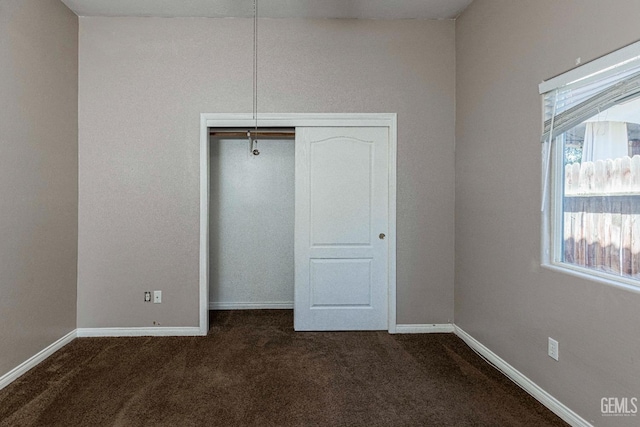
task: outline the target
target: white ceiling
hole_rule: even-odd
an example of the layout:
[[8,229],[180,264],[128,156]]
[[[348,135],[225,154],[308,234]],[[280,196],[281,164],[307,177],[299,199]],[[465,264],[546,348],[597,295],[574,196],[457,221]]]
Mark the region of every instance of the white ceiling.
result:
[[[455,19],[473,0],[258,0],[258,16],[273,18],[344,18],[367,19]],[[144,16],[167,17],[212,17],[216,18],[233,17],[253,17],[253,0],[61,0],[79,16]]]

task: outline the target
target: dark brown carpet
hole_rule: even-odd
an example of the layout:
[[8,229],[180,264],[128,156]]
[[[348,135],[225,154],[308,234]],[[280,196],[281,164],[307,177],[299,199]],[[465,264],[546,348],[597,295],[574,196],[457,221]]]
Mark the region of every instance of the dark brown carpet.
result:
[[80,338],[75,340],[0,392],[0,426],[228,426],[239,425],[262,426],[558,426],[566,424],[481,359],[453,334],[391,335],[383,332],[293,333],[291,311],[213,312],[211,331],[207,337]]

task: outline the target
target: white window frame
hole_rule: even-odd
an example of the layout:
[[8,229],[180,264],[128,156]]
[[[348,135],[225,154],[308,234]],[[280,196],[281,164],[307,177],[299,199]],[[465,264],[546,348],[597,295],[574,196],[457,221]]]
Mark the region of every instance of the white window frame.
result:
[[[562,261],[563,237],[563,220],[564,216],[563,205],[563,190],[557,183],[562,183],[564,178],[564,169],[562,161],[564,154],[562,136],[559,136],[552,146],[552,155],[551,172],[549,188],[549,202],[548,207],[543,213],[542,227],[543,231],[542,250],[542,267],[581,278],[586,279],[640,293],[640,281],[568,263]],[[547,151],[543,149],[543,156]],[[542,173],[545,173],[545,166]]]
[[[563,226],[564,214],[563,210],[564,152],[563,135],[559,135],[551,143],[547,142],[542,144],[542,178],[541,182],[542,192],[542,217],[541,266],[547,269],[627,290],[636,293],[640,293],[640,281],[622,276],[615,275],[568,263],[562,261],[563,241]],[[640,41],[630,45],[541,83],[538,89],[541,95],[570,84],[593,79],[594,74],[605,73],[612,68],[626,63],[640,60]],[[544,95],[542,102],[544,111]]]

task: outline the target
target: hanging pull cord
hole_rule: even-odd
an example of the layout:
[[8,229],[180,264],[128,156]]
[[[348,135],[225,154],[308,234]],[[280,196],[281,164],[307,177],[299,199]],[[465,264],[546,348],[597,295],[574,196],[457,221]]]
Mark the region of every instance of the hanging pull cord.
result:
[[549,136],[545,143],[546,149],[546,159],[544,177],[544,181],[542,195],[541,207],[541,211],[544,212],[548,202],[547,198],[548,188],[549,188],[551,156],[552,149],[554,124],[556,114],[558,99],[558,90],[556,90],[554,96],[554,102],[553,106],[551,119]]
[[253,9],[254,14],[253,18],[253,115],[255,131],[257,132],[258,128],[258,22],[257,18],[258,14],[258,0],[253,0]]
[[[258,0],[253,0],[253,110],[254,130],[257,136],[258,128],[258,22],[257,18],[258,14]],[[250,143],[250,152],[255,156],[261,154],[257,147],[258,142],[256,138],[252,138],[251,130],[246,133]]]

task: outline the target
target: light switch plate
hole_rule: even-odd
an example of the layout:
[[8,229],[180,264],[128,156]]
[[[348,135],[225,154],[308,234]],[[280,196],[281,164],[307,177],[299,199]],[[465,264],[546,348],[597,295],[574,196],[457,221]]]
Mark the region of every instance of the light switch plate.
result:
[[548,339],[548,355],[557,361],[559,360],[559,345],[558,341],[555,340],[550,337]]

